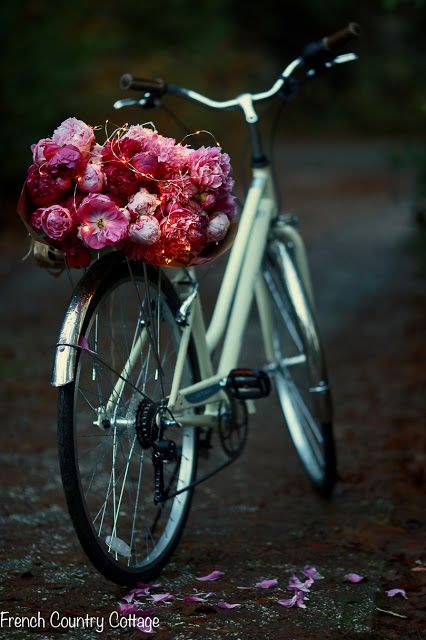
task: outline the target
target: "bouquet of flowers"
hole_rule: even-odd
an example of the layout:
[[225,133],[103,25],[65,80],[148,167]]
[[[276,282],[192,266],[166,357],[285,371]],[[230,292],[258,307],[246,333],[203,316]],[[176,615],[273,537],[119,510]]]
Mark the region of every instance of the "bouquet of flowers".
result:
[[120,128],[102,145],[96,143],[94,128],[75,118],[68,118],[54,132],[51,138],[44,138],[32,146],[33,163],[29,168],[18,210],[33,233],[47,244],[63,252],[69,266],[82,267],[89,265],[92,254],[107,248],[119,248],[131,259],[144,261],[157,265],[186,266],[209,261],[228,246],[234,235],[235,199],[232,193],[233,183],[229,156],[217,146],[194,149],[159,134],[151,128],[140,125]]

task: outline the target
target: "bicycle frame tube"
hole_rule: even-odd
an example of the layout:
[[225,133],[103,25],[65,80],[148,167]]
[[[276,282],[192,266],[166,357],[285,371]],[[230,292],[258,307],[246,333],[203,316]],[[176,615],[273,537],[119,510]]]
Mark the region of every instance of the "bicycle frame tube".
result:
[[[194,322],[193,337],[198,349],[201,345],[201,357],[206,359],[225,333],[222,353],[216,374],[211,375],[199,382],[180,390],[170,398],[169,407],[175,410],[180,410],[218,399],[225,379],[231,369],[236,367],[241,349],[242,341],[250,310],[272,219],[277,215],[277,207],[270,170],[266,168],[254,169],[253,179],[240,220],[239,230],[230,255],[210,325],[206,335],[206,344],[200,345],[200,336],[195,329],[198,321],[197,317],[201,312],[201,305],[194,309]],[[175,371],[175,376],[181,377],[180,368]],[[174,391],[177,386],[173,384]]]

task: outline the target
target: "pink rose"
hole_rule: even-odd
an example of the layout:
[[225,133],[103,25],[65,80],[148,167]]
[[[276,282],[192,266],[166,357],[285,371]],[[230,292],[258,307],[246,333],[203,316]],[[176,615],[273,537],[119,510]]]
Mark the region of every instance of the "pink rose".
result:
[[82,155],[78,148],[72,145],[66,145],[59,148],[49,160],[45,168],[47,172],[49,172],[54,176],[59,176],[63,178],[74,178],[78,172],[83,168],[83,160]]
[[43,206],[47,206],[61,200],[71,185],[71,180],[68,178],[63,178],[59,176],[54,177],[40,167],[35,165],[31,165],[28,171],[28,175],[26,185],[29,194],[32,200],[36,205]]
[[150,245],[154,244],[159,240],[161,233],[160,224],[154,216],[146,215],[141,215],[129,228],[129,239],[138,244],[143,244]]
[[95,137],[93,132],[93,128],[82,121],[75,118],[69,118],[64,121],[61,124],[54,132],[51,140],[56,144],[61,145],[74,145],[82,154],[87,155],[95,141]]
[[131,197],[126,207],[131,214],[138,215],[153,215],[159,205],[159,199],[155,194],[151,194],[147,189],[142,188]]
[[107,195],[99,194],[89,194],[82,202],[78,210],[78,214],[81,224],[79,231],[79,235],[82,241],[87,247],[98,250],[108,246],[116,245],[122,241],[127,235],[128,225],[128,221],[126,216],[112,200]]
[[31,152],[32,150],[34,164],[38,165],[38,166],[42,165],[47,161],[58,151],[60,147],[52,142],[51,138],[42,139],[36,144],[31,145]]
[[83,174],[77,177],[77,181],[78,189],[83,192],[88,193],[97,193],[101,192],[103,187],[104,181],[104,176],[101,165],[93,163],[88,163],[85,169]]
[[210,219],[207,228],[207,242],[218,242],[222,240],[226,237],[230,224],[229,219],[225,213],[219,213]]
[[42,227],[47,236],[53,240],[58,241],[62,241],[71,229],[73,223],[71,214],[69,210],[59,205],[52,205],[44,210],[44,214],[42,218]]

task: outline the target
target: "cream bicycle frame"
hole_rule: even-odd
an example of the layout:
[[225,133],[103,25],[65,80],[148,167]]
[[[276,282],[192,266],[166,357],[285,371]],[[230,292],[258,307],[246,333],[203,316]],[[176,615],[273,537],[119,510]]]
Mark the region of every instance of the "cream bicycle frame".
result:
[[[212,404],[222,398],[222,389],[231,370],[237,367],[253,297],[255,297],[260,320],[264,349],[268,365],[274,367],[272,336],[272,320],[270,300],[261,271],[261,267],[271,228],[271,223],[278,215],[277,202],[270,167],[253,169],[253,179],[246,198],[239,225],[239,229],[232,248],[209,327],[205,330],[201,301],[197,293],[192,305],[181,339],[168,406],[180,423],[196,426],[215,424],[217,420],[217,411],[208,412]],[[285,241],[291,241],[295,250],[296,263],[308,295],[312,299],[312,291],[303,242],[297,231],[289,225],[283,225],[274,230],[275,236]],[[201,381],[184,388],[179,388],[191,335],[194,342],[200,364]],[[211,354],[223,336],[224,340],[217,371],[213,371]],[[185,415],[185,409],[205,404],[207,403],[205,414]],[[191,275],[195,282],[195,272],[191,269]]]

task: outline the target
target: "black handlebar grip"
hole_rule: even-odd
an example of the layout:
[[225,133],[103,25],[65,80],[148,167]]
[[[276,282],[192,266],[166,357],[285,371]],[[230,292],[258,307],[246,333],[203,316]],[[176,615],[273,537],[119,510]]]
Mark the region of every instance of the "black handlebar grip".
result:
[[126,90],[130,89],[138,91],[149,92],[154,94],[158,96],[163,95],[167,90],[167,86],[165,82],[161,78],[150,79],[134,78],[131,74],[127,73],[122,76],[119,83],[121,88]]
[[361,34],[361,30],[360,25],[354,22],[350,22],[347,26],[331,35],[323,38],[323,42],[324,46],[328,51],[332,51],[340,48],[347,44],[350,41],[360,36]]
[[323,65],[322,64],[333,57],[331,54],[342,47],[351,40],[358,37],[361,32],[359,25],[352,21],[349,25],[333,34],[322,39],[311,43],[306,46],[302,54],[302,57],[305,63],[314,67]]

